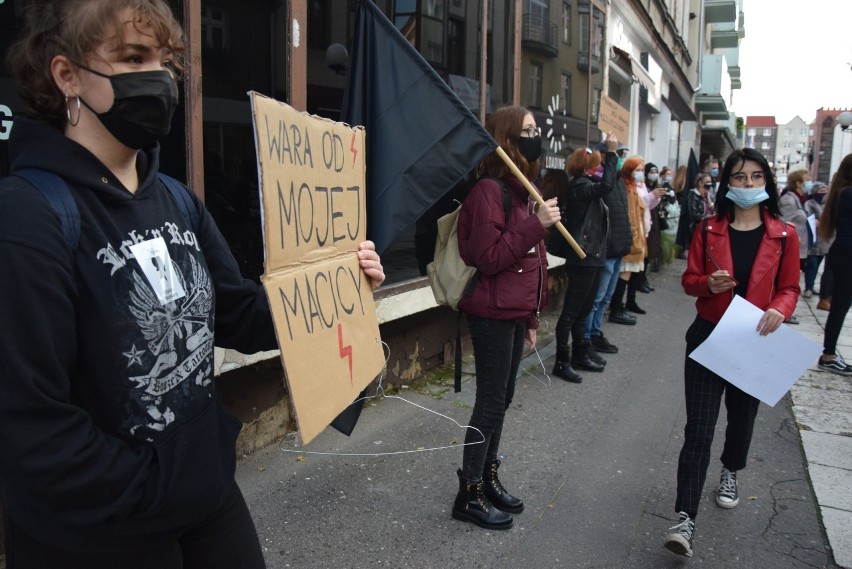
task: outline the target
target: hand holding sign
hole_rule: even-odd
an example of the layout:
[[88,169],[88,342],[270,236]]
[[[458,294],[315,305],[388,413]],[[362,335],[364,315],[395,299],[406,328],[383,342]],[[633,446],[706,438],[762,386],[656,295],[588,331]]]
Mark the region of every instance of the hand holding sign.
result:
[[384,279],[384,273],[371,242],[366,241],[366,206],[364,152],[364,130],[295,111],[287,105],[251,92],[262,195],[266,261],[263,283],[268,295],[299,432],[304,443],[311,441],[380,373],[384,360],[372,292]]

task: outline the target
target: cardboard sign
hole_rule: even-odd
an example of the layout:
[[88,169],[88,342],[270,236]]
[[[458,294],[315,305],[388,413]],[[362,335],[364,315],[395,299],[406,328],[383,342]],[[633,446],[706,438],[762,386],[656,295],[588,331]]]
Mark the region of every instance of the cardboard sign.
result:
[[250,92],[259,169],[265,249],[265,271],[262,280],[269,299],[298,428],[303,443],[308,443],[345,409],[380,372],[384,364],[374,300],[368,279],[360,269],[356,253],[359,244],[366,239],[365,130],[299,112],[284,103]]
[[612,131],[619,141],[627,144],[629,131],[630,117],[629,111],[620,105],[614,100],[607,96],[602,94],[600,104],[598,127],[602,132],[604,137]]

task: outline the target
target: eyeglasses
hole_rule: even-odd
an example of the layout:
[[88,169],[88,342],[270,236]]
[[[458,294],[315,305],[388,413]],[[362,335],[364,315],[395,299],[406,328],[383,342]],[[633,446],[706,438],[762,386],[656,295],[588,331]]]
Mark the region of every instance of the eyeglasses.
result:
[[[747,174],[741,172],[730,175],[730,180],[737,185],[745,185],[750,177]],[[751,174],[750,179],[754,185],[763,185],[765,180],[765,174],[761,171],[756,171]]]
[[538,130],[536,126],[528,126],[530,127],[523,128],[521,131],[521,136],[527,135],[525,136],[531,138],[532,138],[536,136],[538,134]]

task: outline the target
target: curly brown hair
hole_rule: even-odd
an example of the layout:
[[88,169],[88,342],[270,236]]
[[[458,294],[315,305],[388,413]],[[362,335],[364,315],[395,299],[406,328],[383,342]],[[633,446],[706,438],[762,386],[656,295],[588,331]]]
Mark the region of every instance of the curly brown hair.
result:
[[173,53],[174,69],[178,74],[186,70],[183,60],[185,45],[182,29],[164,0],[31,0],[25,6],[23,18],[24,24],[20,37],[8,50],[6,64],[12,76],[17,80],[22,98],[36,114],[62,126],[66,120],[65,96],[56,85],[51,70],[51,62],[56,55],[64,55],[74,62],[83,63],[100,46],[107,42],[120,51],[124,46],[121,30],[126,22],[120,18],[125,11],[132,13],[132,23],[139,32],[152,35],[158,47],[167,46]]
[[[531,112],[520,106],[511,106],[498,109],[487,118],[485,128],[523,174],[531,181],[538,177],[540,168],[540,161],[536,160],[532,162],[527,161],[520,152],[518,146],[518,140],[521,135],[525,116]],[[492,152],[481,162],[477,169],[478,176],[490,176],[501,178],[505,176],[509,169],[496,152]]]

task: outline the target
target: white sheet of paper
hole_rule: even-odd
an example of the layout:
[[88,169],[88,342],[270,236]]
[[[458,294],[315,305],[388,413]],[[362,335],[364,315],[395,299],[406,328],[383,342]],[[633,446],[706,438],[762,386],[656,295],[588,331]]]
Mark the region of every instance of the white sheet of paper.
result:
[[810,227],[811,235],[815,237],[817,235],[817,231],[816,218],[815,214],[812,214],[807,217],[807,222],[809,226]]
[[762,337],[755,329],[764,312],[740,296],[735,296],[722,318],[708,338],[688,356],[737,387],[770,406],[775,405],[822,352],[822,346],[796,332],[784,323],[774,332]]

